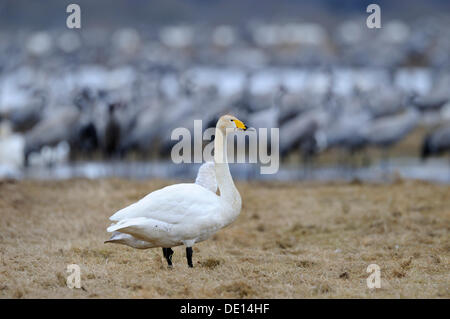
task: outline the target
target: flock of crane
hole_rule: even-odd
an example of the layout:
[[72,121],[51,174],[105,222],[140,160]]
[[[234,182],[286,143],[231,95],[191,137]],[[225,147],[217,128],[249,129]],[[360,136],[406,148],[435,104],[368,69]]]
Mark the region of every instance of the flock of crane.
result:
[[[172,130],[179,127],[193,128],[194,120],[203,120],[204,129],[214,126],[220,114],[233,113],[254,128],[280,128],[279,147],[282,159],[293,153],[301,154],[307,164],[317,155],[335,148],[345,150],[350,156],[371,146],[387,151],[419,126],[425,127],[427,132],[416,155],[427,158],[450,150],[450,74],[444,66],[450,62],[434,52],[448,44],[445,40],[430,42],[430,37],[436,40],[445,35],[433,32],[433,27],[416,30],[398,22],[387,26],[391,39],[386,35],[373,39],[370,48],[376,43],[383,44],[384,50],[377,48],[385,60],[355,58],[353,66],[349,60],[366,39],[347,23],[339,29],[334,38],[318,25],[310,24],[291,25],[287,28],[276,28],[272,25],[252,26],[253,40],[248,40],[239,30],[223,26],[213,29],[211,42],[203,43],[196,41],[192,27],[172,27],[161,30],[158,39],[144,39],[141,33],[133,29],[118,30],[112,36],[102,33],[42,32],[13,36],[1,42],[0,51],[7,59],[1,59],[0,72],[0,162],[18,166],[50,165],[75,159],[121,159],[132,158],[151,159],[168,158],[172,147],[177,142],[170,139]],[[332,58],[325,44],[332,41],[340,51]],[[402,48],[403,55],[387,55],[396,48]],[[296,38],[281,35],[288,31]],[[307,30],[310,38],[300,37]]]
[[[85,88],[75,95],[72,105],[47,110],[44,106],[23,108],[9,112],[2,121],[5,130],[8,123],[16,137],[22,131],[24,142],[23,152],[25,165],[39,163],[39,154],[48,159],[47,164],[58,161],[60,157],[68,156],[69,152],[91,158],[96,154],[104,158],[122,158],[130,154],[141,154],[145,157],[156,158],[167,157],[176,141],[170,139],[171,131],[178,127],[192,128],[194,119],[202,119],[206,129],[216,121],[218,115],[227,112],[237,114],[255,127],[278,127],[280,131],[279,147],[282,157],[297,151],[307,160],[320,153],[333,148],[341,148],[351,154],[369,147],[379,147],[387,150],[406,136],[422,123],[428,114],[434,114],[439,120],[448,115],[448,97],[428,95],[400,94],[392,90],[368,93],[357,92],[349,97],[338,97],[328,91],[322,96],[288,91],[281,85],[273,92],[268,92],[266,98],[271,104],[262,107],[245,88],[242,93],[227,100],[221,99],[214,92],[202,91],[196,94],[183,92],[175,101],[160,97],[148,102],[149,106],[138,110],[123,100],[112,102],[108,95]],[[423,157],[438,154],[450,149],[450,126],[445,125],[425,136],[421,152]]]

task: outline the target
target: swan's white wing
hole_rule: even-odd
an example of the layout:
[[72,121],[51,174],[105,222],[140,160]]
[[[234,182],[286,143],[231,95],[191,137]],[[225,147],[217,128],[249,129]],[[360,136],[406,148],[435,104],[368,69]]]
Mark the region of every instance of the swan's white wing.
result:
[[165,187],[149,194],[137,202],[117,212],[109,218],[116,222],[134,218],[143,217],[170,224],[178,224],[186,221],[188,224],[190,219],[202,218],[201,216],[216,212],[220,205],[220,198],[214,193],[199,185],[191,183],[177,184]]
[[151,218],[141,217],[136,218],[124,219],[113,225],[107,228],[107,232],[115,232],[117,231],[132,235],[137,239],[142,240],[149,242],[163,238],[168,234],[172,227],[172,225],[167,223],[156,220]]
[[217,192],[217,182],[215,173],[214,162],[206,162],[200,166],[197,177],[195,183],[215,193]]
[[117,223],[108,227],[107,232],[117,231],[129,234],[136,238],[150,243],[155,247],[172,247],[190,240],[192,241],[203,240],[208,237],[226,224],[222,217],[223,212],[232,209],[214,193],[199,185],[193,184],[180,184],[172,185],[151,193],[136,203],[128,206],[109,218]]

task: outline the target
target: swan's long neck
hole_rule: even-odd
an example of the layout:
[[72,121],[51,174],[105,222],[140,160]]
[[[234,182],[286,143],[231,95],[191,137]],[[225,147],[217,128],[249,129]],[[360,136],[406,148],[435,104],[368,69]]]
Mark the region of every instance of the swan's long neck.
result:
[[241,198],[239,193],[237,189],[234,184],[229,168],[227,160],[227,147],[226,136],[222,130],[217,127],[215,133],[215,137],[214,148],[215,146],[214,155],[215,167],[217,183],[220,191],[220,195],[222,199],[231,204],[234,214],[239,214],[241,209]]

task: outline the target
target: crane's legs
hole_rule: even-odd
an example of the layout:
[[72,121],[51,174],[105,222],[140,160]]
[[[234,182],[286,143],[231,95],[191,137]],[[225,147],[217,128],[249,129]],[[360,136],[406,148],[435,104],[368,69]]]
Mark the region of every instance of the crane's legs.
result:
[[166,260],[167,260],[169,268],[170,267],[172,267],[172,256],[174,252],[173,251],[171,248],[162,248],[163,252],[163,255]]
[[188,266],[192,268],[193,266],[192,260],[192,256],[193,252],[192,247],[186,247],[186,255]]

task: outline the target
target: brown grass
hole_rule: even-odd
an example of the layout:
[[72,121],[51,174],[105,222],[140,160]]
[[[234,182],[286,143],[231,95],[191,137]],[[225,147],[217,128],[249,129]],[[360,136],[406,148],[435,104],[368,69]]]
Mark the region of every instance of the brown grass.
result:
[[[102,244],[109,237],[105,230],[108,225],[108,217],[117,210],[137,200],[147,193],[173,182],[167,181],[140,182],[114,179],[91,181],[82,179],[58,182],[0,181],[0,298],[122,298],[126,297],[137,298],[315,298],[384,298],[388,297],[425,298],[450,298],[449,234],[450,226],[450,187],[417,182],[402,181],[389,185],[285,183],[237,183],[243,198],[243,209],[241,215],[234,224],[216,234],[213,238],[194,247],[194,269],[187,268],[183,247],[174,248],[174,269],[167,268],[160,249],[137,250],[124,246]],[[382,288],[374,290],[366,287],[366,267],[373,262],[381,266]],[[81,267],[82,290],[66,288],[66,266],[74,263]]]

